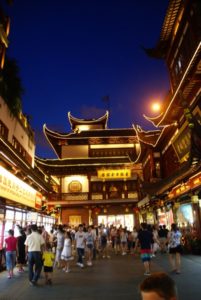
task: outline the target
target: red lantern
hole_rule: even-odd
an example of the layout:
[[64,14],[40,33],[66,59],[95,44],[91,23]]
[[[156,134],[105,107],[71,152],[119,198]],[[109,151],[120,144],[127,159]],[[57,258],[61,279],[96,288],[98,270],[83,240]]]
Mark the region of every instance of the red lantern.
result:
[[134,207],[134,209],[133,207],[134,213],[139,213],[139,208],[138,207]]

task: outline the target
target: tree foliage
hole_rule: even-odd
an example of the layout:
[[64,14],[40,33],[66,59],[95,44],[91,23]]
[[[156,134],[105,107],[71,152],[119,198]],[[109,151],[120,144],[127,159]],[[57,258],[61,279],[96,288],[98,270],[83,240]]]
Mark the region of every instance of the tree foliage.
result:
[[19,75],[19,68],[16,61],[14,59],[10,59],[6,58],[4,68],[1,73],[0,84],[0,94],[5,101],[8,105],[12,113],[16,116],[18,115],[22,108],[22,96],[24,91],[21,83],[21,79]]

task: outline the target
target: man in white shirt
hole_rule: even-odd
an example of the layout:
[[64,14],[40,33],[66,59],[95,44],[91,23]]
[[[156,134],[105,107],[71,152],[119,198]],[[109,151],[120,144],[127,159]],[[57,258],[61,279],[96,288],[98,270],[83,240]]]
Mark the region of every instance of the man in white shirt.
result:
[[76,249],[77,247],[78,260],[77,265],[81,267],[82,268],[84,267],[83,260],[85,244],[86,239],[85,234],[85,232],[83,232],[83,226],[81,223],[78,228],[78,230],[75,235]]
[[27,236],[27,237],[25,241],[25,246],[26,252],[28,255],[28,260],[29,276],[29,280],[31,285],[36,285],[37,282],[39,278],[42,268],[42,252],[43,246],[45,242],[43,238],[37,231],[37,225],[33,224],[32,226],[31,224],[31,234]]

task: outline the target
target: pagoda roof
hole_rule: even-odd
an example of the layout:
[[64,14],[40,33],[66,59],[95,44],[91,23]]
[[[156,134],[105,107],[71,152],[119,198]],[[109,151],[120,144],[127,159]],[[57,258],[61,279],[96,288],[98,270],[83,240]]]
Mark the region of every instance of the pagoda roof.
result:
[[74,130],[77,124],[78,125],[101,125],[105,130],[107,127],[107,125],[109,113],[107,110],[106,112],[102,117],[95,119],[83,119],[77,118],[71,115],[71,112],[68,112],[68,117],[72,130]]
[[76,158],[54,159],[42,159],[38,157],[35,157],[35,164],[45,172],[52,175],[63,175],[72,174],[75,172],[86,174],[88,170],[96,171],[97,168],[106,167],[116,167],[124,165],[124,166],[128,165],[129,167],[132,162],[129,156],[123,156],[119,157],[111,157],[89,158]]
[[170,41],[174,25],[183,2],[182,0],[169,0],[169,2],[164,20],[161,31],[159,40],[155,48],[144,48],[145,52],[151,57],[160,59],[165,58],[166,54],[168,50],[168,46]]
[[147,147],[151,146],[151,147],[155,148],[159,146],[164,140],[171,131],[172,133],[172,130],[175,130],[175,126],[165,126],[161,129],[157,130],[144,131],[139,125],[133,125],[134,128],[136,132],[137,138],[140,144],[140,151],[138,157],[135,162],[136,163],[140,162],[144,155],[147,150]]
[[172,31],[181,6],[181,4],[184,2],[181,0],[169,0],[169,3],[166,14],[163,24],[162,29],[160,36],[160,41],[166,41],[170,39],[171,37]]
[[47,128],[46,124],[44,124],[43,129],[43,131],[47,139],[51,146],[54,150],[57,156],[61,158],[61,149],[63,145],[74,144],[79,144],[82,142],[83,144],[87,144],[92,143],[92,138],[95,144],[100,143],[101,145],[101,141],[109,142],[108,141],[108,139],[113,139],[118,141],[118,139],[123,139],[125,143],[129,143],[130,140],[132,140],[132,143],[137,142],[136,134],[133,128],[123,129],[97,129],[91,130],[75,131],[68,133],[59,133],[55,131],[53,131]]
[[173,93],[169,93],[166,97],[162,106],[162,113],[155,117],[151,117],[144,115],[145,119],[151,122],[155,127],[161,126],[161,127],[175,123],[176,123],[181,116],[184,115],[184,110],[188,104],[186,103],[191,103],[195,102],[196,97],[199,92],[200,88],[200,79],[201,81],[200,73],[200,69],[201,45],[201,41],[197,46],[193,55],[183,75],[183,76],[178,84],[176,89]]
[[154,130],[146,131],[142,130],[142,128],[138,125],[133,125],[133,127],[135,130],[139,141],[145,144],[152,145],[150,146],[154,146],[156,145],[159,138],[161,134],[162,130]]

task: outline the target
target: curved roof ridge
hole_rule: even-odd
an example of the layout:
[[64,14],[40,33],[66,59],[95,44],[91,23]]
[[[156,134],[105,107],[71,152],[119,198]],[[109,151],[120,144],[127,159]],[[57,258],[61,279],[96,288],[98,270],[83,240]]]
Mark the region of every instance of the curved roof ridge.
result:
[[144,118],[150,122],[156,127],[157,127],[157,125],[160,121],[161,118],[164,114],[164,112],[161,112],[160,114],[154,117],[150,117],[144,114],[143,115]]
[[43,132],[51,136],[58,138],[65,138],[73,134],[75,134],[71,132],[66,134],[60,133],[57,132],[49,129],[46,125],[45,123],[43,126]]
[[96,119],[87,119],[89,120],[85,119],[77,118],[73,116],[72,115],[70,111],[68,113],[68,118],[72,129],[73,129],[73,125],[76,123],[81,124],[96,124],[100,122],[104,122],[104,126],[105,130],[107,128],[107,124],[109,115],[109,111],[107,110],[105,114],[102,116]]

